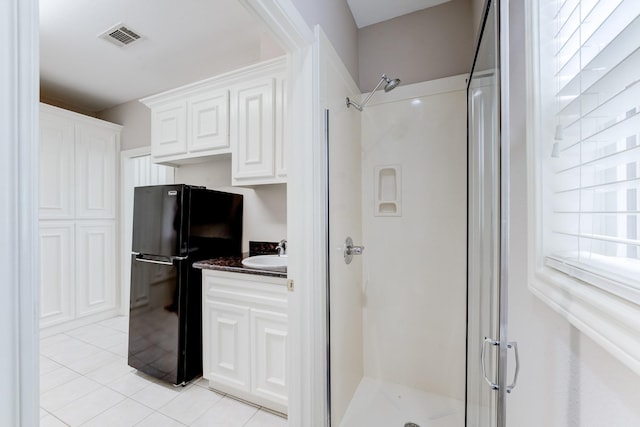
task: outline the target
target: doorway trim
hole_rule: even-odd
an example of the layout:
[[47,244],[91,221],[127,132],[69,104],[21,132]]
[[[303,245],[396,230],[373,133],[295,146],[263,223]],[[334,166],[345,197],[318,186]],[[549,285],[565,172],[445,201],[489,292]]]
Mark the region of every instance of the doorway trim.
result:
[[[322,133],[319,107],[316,44],[314,34],[290,0],[239,0],[263,22],[289,54],[290,106],[289,122],[290,140],[298,143],[287,146],[287,153],[290,160],[288,194],[295,203],[288,203],[288,237],[291,247],[289,277],[295,281],[295,291],[290,294],[289,303],[290,336],[289,345],[289,425],[323,425],[326,417],[324,330],[324,308],[316,298],[324,293],[324,264],[316,261],[324,255],[324,198],[315,196],[324,186],[320,173],[323,161],[320,140]],[[38,72],[38,0],[10,0],[2,3],[5,36],[0,56],[8,66],[8,77],[0,83],[7,86],[7,97],[0,107],[2,128],[14,143],[6,162],[14,162],[4,170],[15,191],[4,193],[5,206],[14,206],[8,221],[14,225],[1,247],[3,252],[17,249],[21,259],[10,269],[6,269],[6,282],[13,284],[1,307],[8,318],[0,331],[6,345],[0,359],[10,362],[7,370],[12,374],[0,389],[0,395],[8,409],[0,419],[5,425],[37,425],[39,404],[38,369],[38,261],[37,228]]]
[[318,50],[316,36],[290,0],[240,0],[267,28],[289,55],[288,74],[289,85],[287,118],[290,144],[286,146],[288,163],[287,198],[287,234],[290,249],[289,254],[288,279],[293,280],[295,290],[289,294],[288,303],[289,335],[288,342],[289,426],[324,426],[327,422],[325,309],[324,304],[326,280],[325,233],[325,195],[323,134],[324,130],[320,103]]
[[3,237],[0,247],[3,261],[4,291],[0,306],[2,324],[0,335],[3,345],[0,351],[0,360],[4,363],[6,375],[0,386],[0,399],[4,408],[0,413],[0,425],[39,425],[39,297],[38,202],[38,151],[39,33],[38,0],[11,0],[0,3],[1,38],[0,45],[0,91],[3,95],[0,104],[0,132],[3,141],[4,155],[0,161],[0,176],[5,186],[0,199],[0,227]]

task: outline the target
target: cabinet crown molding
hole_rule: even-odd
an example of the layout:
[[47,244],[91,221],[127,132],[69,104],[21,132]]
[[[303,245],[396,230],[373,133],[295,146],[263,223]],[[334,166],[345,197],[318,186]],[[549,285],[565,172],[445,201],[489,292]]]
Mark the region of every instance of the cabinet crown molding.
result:
[[41,102],[40,105],[40,112],[55,114],[60,117],[65,117],[73,120],[77,123],[84,123],[94,125],[98,125],[110,128],[115,131],[121,131],[124,126],[82,114]]
[[182,86],[140,99],[139,102],[151,108],[159,104],[175,99],[198,93],[206,89],[221,89],[241,83],[249,79],[259,78],[263,76],[272,76],[278,73],[284,73],[286,70],[288,58],[286,55],[280,57],[254,64]]

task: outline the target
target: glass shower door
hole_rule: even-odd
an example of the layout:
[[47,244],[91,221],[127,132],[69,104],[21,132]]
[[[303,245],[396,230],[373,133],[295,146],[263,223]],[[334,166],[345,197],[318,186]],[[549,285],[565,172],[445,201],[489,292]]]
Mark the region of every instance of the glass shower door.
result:
[[501,110],[501,100],[503,96],[504,72],[501,62],[500,29],[500,0],[489,0],[467,92],[468,114],[468,253],[467,360],[466,427],[482,427],[505,426],[505,393],[510,391],[513,385],[506,385],[506,367],[507,351],[516,345],[506,341],[506,268],[508,220],[507,211],[507,169],[508,149],[504,116],[506,111]]

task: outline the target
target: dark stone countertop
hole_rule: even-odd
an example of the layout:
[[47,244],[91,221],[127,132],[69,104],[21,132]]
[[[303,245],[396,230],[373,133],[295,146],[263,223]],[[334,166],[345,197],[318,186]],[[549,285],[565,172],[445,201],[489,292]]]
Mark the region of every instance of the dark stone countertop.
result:
[[215,270],[249,274],[265,276],[286,278],[287,274],[286,271],[267,270],[263,270],[245,267],[241,262],[244,257],[226,257],[222,258],[217,258],[195,262],[193,265],[194,268]]

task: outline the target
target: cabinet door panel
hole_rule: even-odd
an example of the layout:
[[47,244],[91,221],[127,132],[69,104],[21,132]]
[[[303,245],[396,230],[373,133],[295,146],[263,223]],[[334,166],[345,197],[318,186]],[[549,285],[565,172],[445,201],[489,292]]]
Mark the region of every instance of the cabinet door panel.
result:
[[113,130],[86,125],[77,125],[76,148],[76,218],[99,218],[110,219],[115,218],[117,167],[116,159],[118,150],[118,136]]
[[249,308],[230,304],[221,303],[205,299],[203,319],[204,323],[203,332],[204,358],[203,362],[205,379],[248,392],[250,391],[250,378],[249,367],[250,359]]
[[78,317],[112,309],[115,305],[115,292],[116,288],[115,277],[115,222],[80,222],[76,228],[77,269],[76,274],[76,311]]
[[39,232],[40,260],[40,327],[49,326],[69,320],[73,318],[74,265],[74,224],[70,221],[59,222],[48,221],[40,223]]
[[253,393],[276,403],[287,406],[288,391],[286,371],[287,371],[286,356],[288,330],[287,325],[287,316],[281,313],[259,310],[251,310],[253,355],[252,356],[252,377]]
[[177,101],[162,106],[156,107],[152,110],[152,153],[154,157],[184,154],[187,152],[187,139],[186,124],[187,116],[186,101]]
[[188,152],[196,152],[208,150],[214,150],[222,152],[227,152],[229,148],[229,117],[228,113],[229,103],[229,91],[210,91],[206,93],[190,99],[188,115],[190,119],[190,125],[188,129]]
[[251,178],[273,177],[275,172],[275,128],[274,105],[274,79],[270,78],[261,80],[252,85],[238,89],[236,97],[233,147],[234,153],[233,160],[234,166],[233,175],[235,180]]
[[286,119],[287,106],[286,102],[287,98],[286,93],[286,80],[279,80],[278,84],[276,100],[276,142],[275,146],[276,154],[276,177],[282,179],[286,179],[287,173],[286,142],[287,144]]
[[39,168],[39,216],[43,219],[68,219],[74,216],[74,194],[73,190],[74,176],[74,151],[75,127],[72,121],[49,114],[41,111],[40,121]]

